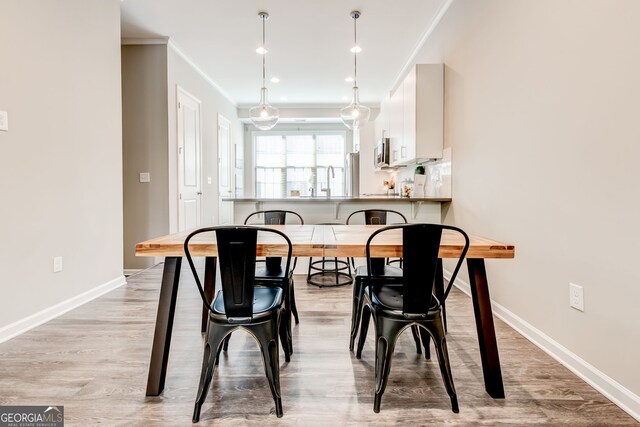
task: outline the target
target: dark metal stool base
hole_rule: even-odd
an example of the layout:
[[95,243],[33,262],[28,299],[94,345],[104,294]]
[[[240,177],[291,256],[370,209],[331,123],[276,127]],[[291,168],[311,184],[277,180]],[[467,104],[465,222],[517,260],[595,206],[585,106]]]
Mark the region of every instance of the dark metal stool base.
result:
[[[324,256],[322,260],[314,261],[312,257],[310,260],[309,269],[307,279],[307,283],[321,288],[324,287],[331,287],[344,286],[353,283],[353,279],[350,273],[351,273],[350,265],[347,261],[335,259],[328,259]],[[333,267],[328,269],[327,264],[331,265]],[[313,274],[311,270],[317,270]],[[322,264],[322,268],[318,266]],[[344,272],[346,269],[348,273]]]

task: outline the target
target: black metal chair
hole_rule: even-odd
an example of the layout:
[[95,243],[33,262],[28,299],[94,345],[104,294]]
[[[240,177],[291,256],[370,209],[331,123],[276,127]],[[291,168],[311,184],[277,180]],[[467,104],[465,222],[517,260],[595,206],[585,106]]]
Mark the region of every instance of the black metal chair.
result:
[[[297,262],[297,256],[294,260],[292,268],[285,275],[285,271],[282,267],[282,257],[267,257],[264,259],[256,259],[255,286],[272,287],[278,287],[284,290],[285,306],[285,324],[287,331],[287,340],[282,342],[283,346],[287,345],[289,353],[293,355],[293,346],[291,322],[292,313],[297,325],[299,320],[295,299],[293,273]],[[286,214],[289,213],[296,216],[299,220],[301,225],[304,225],[304,221],[300,215],[293,211],[279,210],[255,211],[246,217],[244,224],[247,225],[251,218],[262,214],[264,217],[264,224],[269,225],[282,225],[286,223]],[[225,338],[223,345],[223,351],[227,352],[231,334]]]
[[[281,257],[267,257],[266,260],[259,260],[256,269],[256,280],[258,284],[267,286],[281,283],[285,279],[282,267],[282,262]],[[267,210],[265,211],[257,211],[252,213],[245,219],[244,224],[247,225],[252,217],[262,214],[264,218],[264,224],[269,225],[275,224],[282,225],[286,223],[287,213],[298,218],[300,225],[304,225],[304,221],[300,214],[293,211],[281,210]],[[296,304],[293,274],[297,264],[297,257],[294,257],[288,280],[289,284],[287,303],[287,310],[293,315],[296,324],[299,324],[299,317]]]
[[[352,212],[347,218],[346,223],[348,226],[351,222],[351,218],[360,213],[364,214],[365,221],[364,224],[369,225],[386,225],[388,214],[393,214],[399,216],[402,222],[396,222],[406,224],[408,222],[405,216],[400,212],[394,210],[382,209],[366,209],[364,210],[359,210]],[[386,264],[390,264],[397,263],[399,267],[402,267],[402,258],[392,260],[387,258]],[[352,257],[351,260],[352,264],[355,270],[355,263]]]
[[[408,224],[385,227],[373,233],[367,241],[366,250],[368,269],[369,273],[363,298],[364,304],[362,315],[361,328],[356,357],[360,360],[371,316],[375,326],[375,379],[374,412],[379,412],[382,396],[385,390],[389,374],[396,341],[402,332],[414,325],[422,329],[421,336],[426,339],[425,331],[433,338],[445,387],[450,398],[453,412],[459,412],[457,397],[451,373],[445,335],[441,317],[440,302],[432,293],[437,268],[439,249],[443,230],[451,230],[459,233],[463,236],[465,243],[461,248],[461,253],[442,300],[447,297],[458,273],[469,247],[469,238],[463,230],[452,226],[436,224]],[[378,234],[395,229],[402,229],[404,266],[401,280],[373,274],[371,251],[371,243]]]
[[[258,232],[266,232],[280,235],[288,245],[286,267],[287,271],[290,265],[292,250],[291,242],[285,234],[277,230],[257,227],[237,226],[223,226],[199,229],[189,234],[184,243],[184,251],[204,304],[209,312],[209,319],[200,380],[193,416],[193,423],[199,422],[201,408],[206,398],[224,338],[237,329],[246,330],[259,344],[267,377],[275,404],[276,416],[281,417],[283,412],[281,399],[279,377],[279,358],[278,337],[286,341],[286,330],[282,327],[281,320],[284,310],[284,291],[276,287],[271,288],[254,286],[255,278],[256,249]],[[194,264],[189,244],[193,237],[205,232],[215,232],[219,258],[222,290],[218,292],[212,302],[208,301]],[[285,346],[285,359],[289,361],[289,350]]]
[[[343,286],[351,284],[353,280],[349,258],[342,260],[335,257],[323,257],[315,262],[311,256],[309,262],[307,279],[307,283],[321,288],[326,287],[332,287]],[[343,225],[340,223],[320,223],[319,225]],[[330,278],[331,282],[321,279]]]
[[[362,312],[362,296],[364,292],[365,285],[363,280],[368,274],[366,265],[355,268],[354,258],[350,258],[356,273],[355,284],[353,288],[352,319],[349,349],[353,351],[355,341],[357,334]],[[398,211],[381,209],[354,210],[347,218],[346,224],[349,225],[353,217],[358,214],[363,213],[366,225],[386,225],[388,214],[394,214],[398,216],[405,225],[408,222],[405,216]],[[380,258],[376,258],[371,261],[375,274],[383,276],[402,276],[402,269],[394,266],[387,260],[385,265],[384,259]],[[422,354],[418,327],[412,327],[412,332],[416,345],[416,350],[418,354]],[[430,358],[428,345],[425,349],[425,355]],[[401,259],[393,261],[400,261],[400,267],[402,266]]]

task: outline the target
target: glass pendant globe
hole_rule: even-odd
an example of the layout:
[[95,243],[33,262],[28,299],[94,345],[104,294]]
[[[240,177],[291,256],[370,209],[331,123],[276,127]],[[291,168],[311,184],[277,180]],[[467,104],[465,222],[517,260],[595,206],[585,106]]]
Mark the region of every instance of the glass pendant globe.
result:
[[267,89],[263,87],[261,90],[261,95],[260,104],[251,108],[249,111],[249,117],[253,124],[260,130],[271,130],[277,123],[279,118],[278,109],[269,104],[267,98]]
[[360,104],[359,99],[358,88],[354,86],[351,103],[348,106],[341,109],[341,118],[343,122],[349,129],[354,130],[358,129],[368,122],[370,115],[370,108]]

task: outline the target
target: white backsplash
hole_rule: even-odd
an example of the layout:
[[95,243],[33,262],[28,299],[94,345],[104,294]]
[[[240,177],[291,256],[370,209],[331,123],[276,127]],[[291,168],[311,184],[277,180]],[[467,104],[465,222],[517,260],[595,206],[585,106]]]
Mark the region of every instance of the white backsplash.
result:
[[[417,194],[412,194],[412,197],[425,197],[452,198],[452,152],[451,147],[443,149],[443,158],[422,163],[425,169],[426,180],[425,185],[425,192],[424,196]],[[416,165],[410,165],[405,168],[402,168],[393,173],[396,184],[396,192],[398,192],[404,183],[409,179],[409,185],[414,187]]]
[[425,197],[432,197],[451,198],[452,190],[452,164],[451,147],[450,147],[443,150],[443,158],[424,164],[427,177],[425,188]]

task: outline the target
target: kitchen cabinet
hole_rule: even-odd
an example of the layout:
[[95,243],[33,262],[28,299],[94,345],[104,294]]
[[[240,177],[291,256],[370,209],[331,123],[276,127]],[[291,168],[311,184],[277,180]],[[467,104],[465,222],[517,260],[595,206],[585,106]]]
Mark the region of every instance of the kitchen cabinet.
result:
[[390,166],[397,166],[401,161],[401,148],[403,144],[404,121],[403,114],[403,88],[402,84],[391,96],[389,104],[389,127],[390,149]]
[[444,64],[419,64],[414,67],[403,81],[403,92],[404,128],[403,139],[401,148],[400,163],[407,164],[419,163],[431,159],[442,157],[444,134]]
[[381,102],[380,111],[374,123],[375,135],[376,140],[380,138],[387,137],[389,136],[389,104],[390,100],[388,96]]
[[444,108],[444,64],[420,64],[413,67],[392,95],[384,100],[381,105],[381,112],[376,122],[376,135],[382,137],[382,129],[390,139],[390,166],[396,166],[413,164],[436,158],[441,158],[443,148]]

